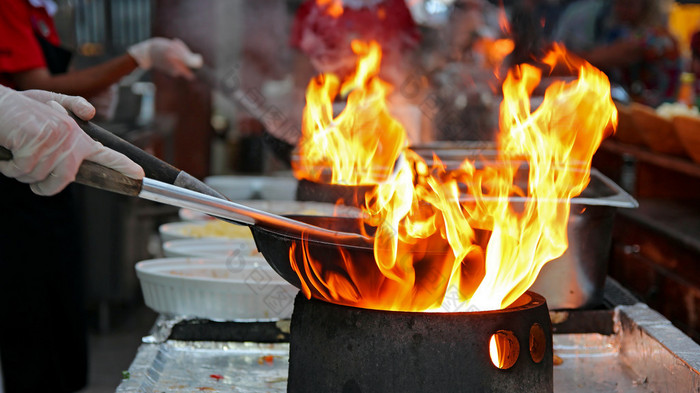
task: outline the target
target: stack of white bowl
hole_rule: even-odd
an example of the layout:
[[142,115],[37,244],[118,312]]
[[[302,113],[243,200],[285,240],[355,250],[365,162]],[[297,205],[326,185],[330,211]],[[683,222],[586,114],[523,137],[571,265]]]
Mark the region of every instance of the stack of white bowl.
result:
[[[212,219],[200,213],[182,208],[179,215],[181,221],[162,225],[159,230],[164,258],[139,262],[136,266],[146,304],[157,312],[214,320],[241,321],[267,321],[291,318],[294,297],[298,290],[279,276],[269,265],[258,251],[253,238],[248,229]],[[334,215],[338,213],[336,207],[330,204],[294,201],[296,186],[296,179],[229,176],[214,176],[204,181],[233,201],[276,214]],[[357,215],[358,210],[345,208],[344,215]],[[264,200],[249,200],[260,196]]]

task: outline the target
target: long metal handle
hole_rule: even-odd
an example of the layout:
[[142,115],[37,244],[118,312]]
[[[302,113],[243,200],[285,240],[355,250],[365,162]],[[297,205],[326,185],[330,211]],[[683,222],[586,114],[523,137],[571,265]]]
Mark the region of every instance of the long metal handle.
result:
[[317,241],[322,241],[332,243],[337,243],[350,246],[354,245],[364,247],[372,244],[373,238],[354,233],[342,232],[319,227],[288,218],[252,208],[244,205],[203,194],[144,177],[142,190],[139,195],[141,198],[174,206],[191,209],[219,218],[246,225],[261,225],[268,228],[274,228],[283,231],[287,234],[301,236]]
[[[142,181],[130,178],[115,170],[90,161],[83,161],[77,173],[74,182],[87,186],[112,192],[130,196],[139,196],[142,186]],[[5,148],[0,146],[0,161],[12,160],[13,156],[11,151]]]
[[[208,195],[149,178],[145,178],[141,181],[130,178],[117,171],[89,161],[83,161],[76,176],[75,182],[84,185],[129,196],[135,196],[145,199],[178,207],[192,209],[222,219],[244,225],[262,225],[282,230],[289,234],[303,235],[310,239],[347,245],[367,246],[372,243],[372,238],[354,233],[341,232],[315,226]],[[12,159],[12,153],[4,147],[0,147],[0,160],[7,160]]]
[[105,146],[113,150],[120,152],[142,167],[147,177],[224,199],[227,199],[222,194],[187,173],[160,159],[144,151],[136,146],[105,129],[89,121],[82,120],[72,113],[71,115],[80,128],[93,139],[101,143]]

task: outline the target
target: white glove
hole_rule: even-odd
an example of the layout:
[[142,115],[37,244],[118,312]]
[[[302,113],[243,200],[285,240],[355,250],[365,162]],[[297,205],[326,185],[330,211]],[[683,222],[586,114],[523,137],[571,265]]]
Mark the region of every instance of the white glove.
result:
[[84,98],[62,95],[44,91],[35,91],[18,92],[0,85],[0,145],[10,150],[14,158],[9,161],[0,161],[0,173],[31,185],[32,191],[39,195],[54,195],[74,180],[79,167],[84,159],[112,168],[134,179],[141,179],[144,175],[143,169],[123,155],[107,148],[87,136],[67,113],[66,109],[70,110],[81,118],[87,120],[93,117],[96,110]]
[[202,67],[203,62],[202,56],[191,52],[189,48],[179,39],[151,38],[128,48],[127,52],[135,59],[140,68],[147,70],[153,68],[164,72],[172,76],[182,76],[191,81],[194,77],[191,69]]

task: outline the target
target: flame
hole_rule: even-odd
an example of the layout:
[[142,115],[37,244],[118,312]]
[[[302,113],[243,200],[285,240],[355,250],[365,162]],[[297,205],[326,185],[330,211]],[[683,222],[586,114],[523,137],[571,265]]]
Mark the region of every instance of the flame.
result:
[[[302,138],[298,147],[300,159],[292,165],[297,178],[334,184],[358,185],[365,184],[374,184],[388,177],[394,167],[394,163],[407,142],[405,130],[389,113],[386,103],[386,98],[391,91],[392,86],[377,76],[381,59],[381,47],[375,42],[366,43],[359,41],[352,41],[352,51],[359,56],[358,67],[341,85],[339,78],[332,74],[323,74],[313,79],[308,85],[302,123]],[[343,97],[347,96],[345,107],[339,115],[334,116],[333,103],[338,96]],[[330,168],[332,177],[329,182],[324,177],[325,168]]]
[[342,0],[316,0],[316,4],[321,8],[324,8],[327,15],[337,18],[343,14],[343,7]]
[[[503,102],[500,109],[499,151],[497,157],[475,161],[467,158],[456,168],[444,164],[436,157],[429,163],[408,149],[393,179],[376,185],[366,196],[364,226],[373,230],[374,246],[368,253],[338,246],[332,253],[320,253],[306,243],[290,249],[290,263],[301,278],[304,294],[335,303],[367,308],[408,311],[454,311],[502,309],[510,305],[530,287],[544,264],[562,255],[568,246],[567,229],[571,198],[580,194],[588,184],[592,157],[604,136],[607,125],[616,124],[617,112],[610,96],[610,83],[603,73],[584,61],[571,56],[561,47],[555,46],[542,62],[553,68],[563,64],[579,74],[575,81],[551,83],[539,108],[532,110],[529,98],[541,79],[541,70],[527,64],[510,70],[503,84]],[[315,79],[309,86],[304,117],[304,140],[301,145],[302,157],[311,163],[332,166],[334,181],[372,181],[362,175],[377,165],[388,166],[394,162],[405,142],[401,127],[387,114],[384,100],[387,86],[376,77],[379,60],[371,43],[361,60],[354,79],[339,86],[339,81],[331,76]],[[339,91],[346,91],[352,85],[346,109],[336,118],[332,117],[332,101]],[[310,174],[297,169],[297,174]]]

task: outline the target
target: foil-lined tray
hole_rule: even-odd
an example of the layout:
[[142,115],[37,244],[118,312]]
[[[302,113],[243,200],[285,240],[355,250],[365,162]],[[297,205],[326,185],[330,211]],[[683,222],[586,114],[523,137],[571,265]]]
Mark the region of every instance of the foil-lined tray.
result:
[[[613,320],[609,334],[596,332],[554,334],[554,353],[562,362],[554,366],[554,391],[572,393],[608,392],[631,393],[667,391],[672,392],[700,391],[700,347],[659,314],[642,303],[626,306],[618,306],[611,315]],[[274,344],[201,341],[182,341],[170,339],[162,342],[145,341],[129,369],[130,377],[124,380],[117,389],[118,393],[203,392],[285,392],[287,385],[289,350],[289,343]]]
[[621,362],[618,344],[616,336],[608,336],[593,333],[589,334],[566,334],[554,336],[554,353],[562,363],[554,366],[554,392],[621,392],[630,393],[653,392],[646,384],[644,378],[635,374],[633,370],[626,366]]
[[289,343],[263,344],[259,343],[217,342],[194,342],[170,340],[157,344],[142,344],[128,371],[128,378],[123,380],[116,391],[121,393],[200,392],[226,392],[247,393],[270,392],[286,392],[288,371]]
[[[197,391],[224,392],[285,392],[287,384],[288,344],[266,344],[218,342],[186,342],[170,340],[160,344],[144,344],[129,370],[130,378],[123,381],[116,391],[122,393],[190,392]],[[555,353],[563,362],[554,367],[554,392],[626,392],[633,393],[652,392],[644,379],[622,364],[615,337],[596,334],[565,334],[554,336]]]

